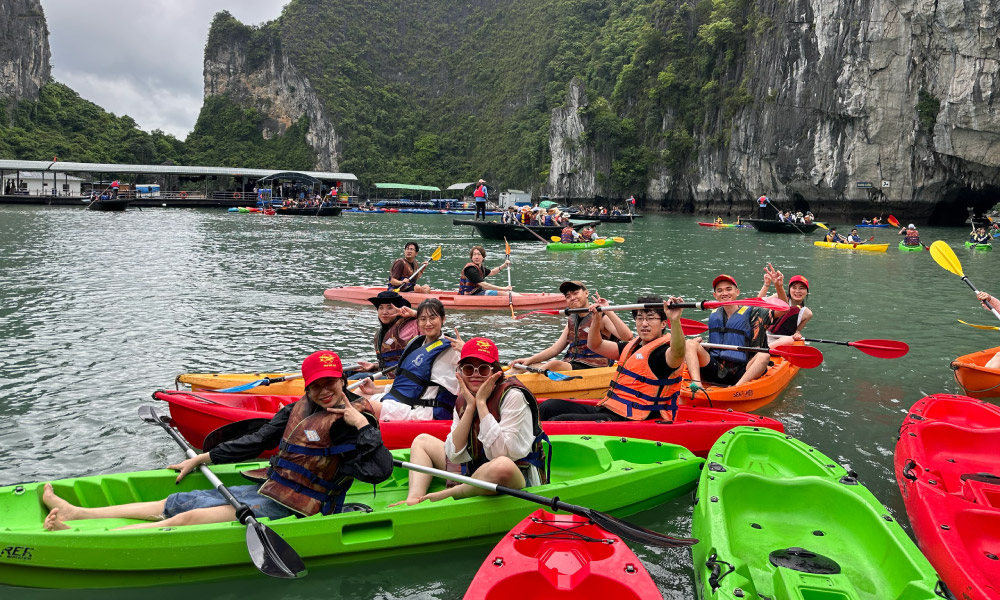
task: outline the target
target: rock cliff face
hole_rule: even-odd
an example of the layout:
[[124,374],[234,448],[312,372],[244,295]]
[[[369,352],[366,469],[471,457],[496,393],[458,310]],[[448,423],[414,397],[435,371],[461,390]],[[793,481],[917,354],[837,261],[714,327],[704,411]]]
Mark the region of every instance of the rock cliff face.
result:
[[204,97],[226,94],[244,106],[253,106],[266,118],[261,135],[266,139],[281,135],[303,115],[310,121],[305,140],[317,154],[316,170],[335,171],[339,169],[339,140],[334,125],[327,116],[321,102],[307,79],[290,63],[277,42],[254,46],[259,40],[250,40],[249,28],[237,29],[230,27],[223,31],[212,30],[204,59]]
[[40,0],[0,0],[0,65],[0,98],[4,98],[11,104],[20,100],[37,100],[40,87],[47,82],[51,75],[50,54],[47,27]]
[[[835,0],[763,0],[755,6],[773,25],[748,39],[747,52],[731,76],[745,82],[752,99],[733,119],[703,133],[703,149],[709,138],[730,140],[716,150],[700,152],[696,168],[679,178],[661,171],[649,183],[647,200],[666,209],[745,213],[754,197],[765,192],[780,205],[796,206],[843,216],[897,210],[905,201],[907,219],[949,221],[954,211],[965,217],[964,205],[991,206],[1000,196],[1000,108],[996,105],[1000,83],[1000,0],[864,0],[846,3]],[[566,139],[580,139],[578,118],[568,109],[552,114],[550,195],[575,198],[579,190],[555,176],[571,158],[560,147]],[[576,181],[595,181],[582,160],[572,178]],[[598,184],[593,194],[603,195]]]
[[591,198],[599,195],[601,190],[597,184],[596,174],[607,167],[606,157],[601,156],[585,136],[586,122],[579,109],[587,107],[588,101],[582,82],[575,78],[570,82],[565,106],[552,110],[549,138],[549,146],[551,154],[551,163],[547,185],[549,189],[562,191],[562,196],[570,198]]

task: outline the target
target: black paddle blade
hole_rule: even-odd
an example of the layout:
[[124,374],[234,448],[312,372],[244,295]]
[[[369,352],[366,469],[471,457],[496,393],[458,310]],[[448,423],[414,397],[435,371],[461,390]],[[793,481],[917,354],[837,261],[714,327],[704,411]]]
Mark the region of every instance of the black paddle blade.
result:
[[202,443],[201,448],[204,452],[208,452],[223,442],[229,441],[258,430],[271,420],[264,418],[253,418],[226,424],[214,430],[207,435]]
[[143,421],[147,423],[161,425],[162,423],[161,419],[152,406],[146,405],[138,407],[138,415]]
[[249,554],[255,567],[264,574],[272,577],[286,579],[295,579],[303,577],[307,574],[306,567],[299,556],[284,539],[256,520],[251,518],[247,523],[246,541]]
[[602,512],[591,509],[584,509],[584,515],[600,527],[622,538],[647,545],[671,548],[672,547],[689,547],[699,542],[696,538],[678,538],[644,528],[640,526],[622,520]]

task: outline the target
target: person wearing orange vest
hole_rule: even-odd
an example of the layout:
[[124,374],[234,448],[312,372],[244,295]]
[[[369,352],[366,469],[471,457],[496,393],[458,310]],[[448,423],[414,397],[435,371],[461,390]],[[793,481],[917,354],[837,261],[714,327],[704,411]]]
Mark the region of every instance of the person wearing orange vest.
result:
[[[446,470],[449,464],[462,466],[463,472],[477,479],[516,489],[547,483],[547,463],[542,443],[548,440],[541,428],[537,403],[530,391],[514,378],[505,381],[496,344],[488,338],[478,337],[469,340],[463,345],[457,371],[461,392],[455,407],[451,429],[445,441],[425,433],[417,436],[411,446],[410,463]],[[407,499],[392,505],[414,505],[426,500],[437,501],[450,497],[456,499],[491,494],[485,490],[464,484],[427,494],[432,476],[410,470]]]
[[485,180],[481,179],[478,182],[474,192],[474,196],[476,211],[475,220],[478,220],[481,214],[483,220],[486,221],[486,210],[488,198],[488,191]]
[[[539,406],[541,420],[587,421],[600,420],[626,421],[664,418],[671,421],[676,410],[682,378],[680,372],[684,365],[685,341],[680,322],[681,310],[669,308],[669,304],[683,302],[683,298],[671,297],[665,302],[660,296],[643,296],[636,301],[640,304],[663,304],[662,308],[635,310],[636,338],[626,342],[616,342],[602,339],[597,328],[591,327],[587,346],[596,353],[618,362],[617,372],[604,398],[595,406],[576,403],[570,400],[548,399]],[[598,315],[597,306],[607,306],[607,300],[599,298],[597,304],[591,307],[591,312]],[[613,313],[608,313],[612,320],[622,321]]]
[[[632,339],[632,331],[619,319],[613,319],[613,315],[587,313],[571,315],[559,338],[548,348],[529,357],[516,359],[510,363],[513,369],[523,365],[538,367],[556,371],[605,367],[610,365],[609,359],[589,349],[588,345],[589,333],[595,322],[599,323],[602,340],[618,340],[627,341]],[[568,309],[590,308],[589,293],[584,283],[580,281],[564,281],[558,289],[564,295]],[[562,360],[554,358],[565,349],[566,353]]]
[[914,224],[910,223],[907,227],[900,229],[899,234],[904,236],[903,244],[907,246],[919,246],[921,245],[919,233]]
[[[339,356],[331,351],[319,351],[308,356],[301,366],[306,395],[278,411],[272,419],[255,431],[221,444],[211,450],[167,467],[179,471],[177,482],[201,465],[244,462],[278,446],[279,452],[265,471],[247,473],[249,479],[264,483],[228,487],[237,500],[250,507],[257,518],[279,519],[293,515],[303,517],[332,514],[351,509],[342,502],[347,491],[354,479],[374,484],[386,480],[393,471],[392,456],[384,446],[374,417],[355,408],[346,392],[346,381]],[[45,485],[42,500],[50,511],[43,524],[47,531],[69,529],[65,521],[89,519],[132,519],[148,521],[123,528],[156,528],[235,521],[240,516],[216,489],[205,489],[170,494],[166,499],[94,508],[78,507],[57,496],[50,483]]]

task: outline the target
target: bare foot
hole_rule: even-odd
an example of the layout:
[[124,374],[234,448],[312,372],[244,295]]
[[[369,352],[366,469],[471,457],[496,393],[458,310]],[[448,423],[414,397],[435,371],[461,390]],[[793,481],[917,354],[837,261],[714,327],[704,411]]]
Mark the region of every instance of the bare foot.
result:
[[67,501],[58,497],[54,492],[50,483],[45,483],[42,499],[47,508],[54,510],[58,508],[63,521],[71,520],[75,520],[79,518],[80,509]]
[[436,502],[442,500],[446,498],[452,497],[454,488],[430,493],[425,495],[420,498],[419,501],[428,500],[432,502]]
[[404,505],[410,506],[418,504],[424,500],[424,498],[419,498],[413,499],[407,498],[406,500],[393,503],[386,507],[389,508]]
[[59,517],[60,508],[53,508],[46,517],[43,524],[44,529],[48,531],[53,531],[66,530],[70,529]]

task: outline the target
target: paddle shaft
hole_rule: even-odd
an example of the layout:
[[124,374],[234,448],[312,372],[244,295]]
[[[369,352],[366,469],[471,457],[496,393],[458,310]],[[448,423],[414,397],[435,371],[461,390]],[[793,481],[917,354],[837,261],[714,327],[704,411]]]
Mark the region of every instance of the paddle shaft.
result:
[[520,221],[519,217],[517,217],[514,222],[525,229],[541,242],[547,245],[550,242],[548,242],[538,234]]
[[516,317],[515,316],[513,304],[510,261],[510,247],[505,236],[504,238],[506,253],[507,270],[508,288],[509,305],[512,318]]
[[[727,305],[739,305],[739,301],[733,302],[711,301],[700,301],[696,302],[685,302],[672,304],[668,307],[681,309],[690,308],[694,308],[704,310],[708,310]],[[610,306],[599,306],[595,309],[599,312],[627,310],[636,310],[663,309],[663,303],[643,303],[639,304],[616,305]],[[589,312],[591,308],[568,308],[560,311],[563,314],[579,314]],[[759,299],[748,299],[746,305],[755,306],[754,301]],[[780,307],[774,307],[775,310],[780,310]]]
[[[988,300],[983,300],[985,301],[981,301],[982,304],[1000,320],[1000,313],[990,304]],[[978,293],[979,291],[969,279],[963,274],[961,278],[970,288],[973,292]]]

